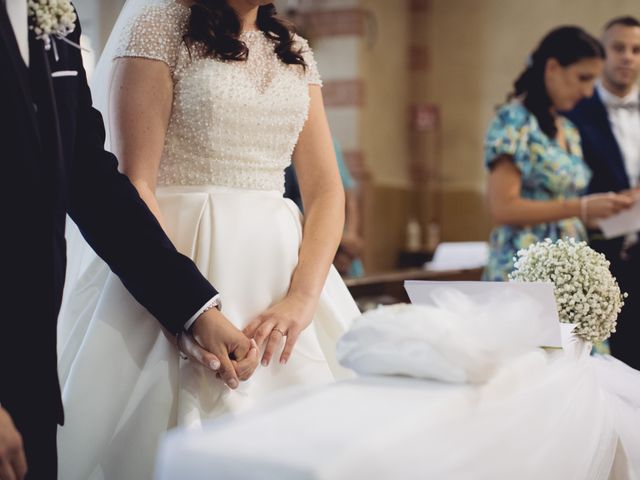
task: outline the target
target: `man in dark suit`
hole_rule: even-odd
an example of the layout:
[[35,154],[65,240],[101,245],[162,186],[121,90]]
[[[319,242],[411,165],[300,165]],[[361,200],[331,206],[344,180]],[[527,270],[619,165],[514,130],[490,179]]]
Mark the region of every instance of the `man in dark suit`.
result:
[[[637,84],[640,68],[640,22],[631,16],[612,19],[605,27],[603,38],[606,56],[603,74],[592,98],[584,100],[568,116],[578,126],[582,139],[582,146],[585,160],[592,170],[593,175],[589,188],[589,193],[604,192],[626,192],[638,198],[640,174],[640,95]],[[618,320],[617,332],[612,336],[610,342],[612,354],[636,369],[640,369],[640,241],[637,233],[606,240],[599,231],[591,231],[590,236],[591,246],[604,254],[611,263],[611,270],[618,280],[622,290],[629,294]]]
[[[219,363],[212,366],[232,389],[251,374],[258,364],[257,353],[249,340],[216,309],[217,293],[192,262],[177,252],[128,179],[117,171],[117,160],[104,149],[104,128],[100,114],[93,107],[79,48],[54,37],[55,48],[48,49],[28,26],[27,0],[0,0],[0,171],[3,179],[0,189],[1,234],[0,239],[1,270],[5,280],[0,295],[0,479],[23,478],[28,463],[28,478],[51,479],[56,478],[56,427],[64,421],[56,367],[56,320],[60,308],[65,271],[65,220],[67,212],[78,225],[88,242],[115,272],[138,301],[147,308],[178,341],[193,334],[204,349],[194,360]],[[78,24],[66,40],[79,44],[80,28]]]

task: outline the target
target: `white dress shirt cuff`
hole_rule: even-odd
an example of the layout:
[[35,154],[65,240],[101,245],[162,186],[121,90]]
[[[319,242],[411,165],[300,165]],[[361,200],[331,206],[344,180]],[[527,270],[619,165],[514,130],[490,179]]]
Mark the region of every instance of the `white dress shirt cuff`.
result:
[[185,323],[184,328],[187,332],[189,330],[199,316],[205,312],[213,308],[221,309],[221,303],[220,294],[217,294],[197,311],[189,320]]

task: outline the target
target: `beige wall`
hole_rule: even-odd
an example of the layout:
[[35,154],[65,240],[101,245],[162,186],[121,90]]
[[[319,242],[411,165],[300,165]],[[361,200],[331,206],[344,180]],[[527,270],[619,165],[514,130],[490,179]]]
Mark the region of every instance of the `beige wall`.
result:
[[484,173],[481,159],[484,130],[492,115],[495,106],[503,101],[511,86],[513,80],[521,70],[528,55],[546,32],[560,24],[577,24],[598,35],[602,24],[614,16],[625,14],[640,16],[640,3],[636,0],[539,0],[535,2],[519,0],[431,0],[427,27],[432,62],[430,73],[424,87],[429,99],[442,105],[443,127],[444,185],[449,189],[483,189]]
[[[404,244],[404,230],[409,217],[416,215],[425,223],[434,217],[434,205],[439,197],[442,240],[486,239],[490,228],[484,200],[485,171],[482,162],[482,145],[484,133],[496,105],[503,101],[527,56],[544,33],[553,27],[565,23],[579,24],[596,34],[607,19],[620,14],[640,15],[640,0],[447,0],[304,0],[299,5],[310,10],[336,10],[359,7],[367,14],[363,35],[319,38],[315,45],[318,61],[327,82],[358,78],[362,82],[364,103],[345,106],[329,106],[328,111],[334,133],[347,151],[361,153],[365,163],[367,180],[363,182],[364,224],[367,246],[365,261],[370,272],[394,268],[398,251]],[[98,45],[105,39],[121,0],[77,0]],[[441,121],[439,130],[419,138],[409,129],[409,113],[412,102],[436,103],[440,107]],[[426,191],[425,182],[414,192],[410,164],[416,161],[431,165],[439,160],[442,170],[437,183],[442,191]],[[410,46],[422,45],[427,51],[427,70],[410,71]],[[417,14],[410,6],[423,5],[427,9]],[[279,0],[281,8],[288,0]]]
[[[441,228],[443,240],[486,240],[490,227],[484,199],[485,175],[482,149],[484,133],[497,105],[504,101],[514,79],[522,68],[528,55],[546,32],[562,24],[577,24],[598,35],[604,22],[615,16],[629,14],[640,17],[640,3],[636,0],[478,0],[428,0],[425,13],[410,13],[410,0],[361,0],[361,6],[376,16],[379,32],[374,48],[367,48],[363,39],[361,67],[366,89],[366,104],[362,114],[362,143],[366,162],[372,177],[368,206],[388,211],[384,204],[393,204],[398,210],[390,225],[396,232],[383,232],[389,226],[369,211],[369,241],[376,243],[379,236],[387,236],[381,243],[387,248],[402,248],[404,222],[415,209],[409,200],[411,184],[408,167],[413,151],[409,149],[408,111],[411,101],[435,103],[440,106],[441,122],[439,131],[430,133],[432,144],[439,144],[439,150],[424,148],[418,154],[439,158],[441,165]],[[428,71],[411,74],[408,70],[408,49],[417,43],[428,48]],[[382,253],[379,247],[373,244],[371,266],[376,270],[391,267],[395,252]],[[432,205],[421,205],[423,225]],[[433,200],[433,195],[421,195],[423,204]],[[399,197],[392,201],[390,195]]]
[[411,207],[409,200],[409,162],[410,156],[408,122],[408,109],[410,98],[410,78],[408,52],[410,37],[408,2],[404,0],[361,0],[361,7],[365,13],[365,30],[360,42],[359,63],[364,92],[364,103],[360,111],[360,147],[369,175],[369,181],[363,184],[363,221],[365,244],[363,259],[366,271],[371,272],[395,269],[398,251],[404,243],[404,230]]
[[409,145],[408,138],[408,107],[410,96],[409,88],[408,49],[410,36],[408,2],[404,0],[362,0],[362,6],[366,11],[369,19],[365,35],[361,42],[361,75],[365,83],[365,103],[362,112],[361,142],[363,153],[376,185],[407,187],[409,181],[408,172]]

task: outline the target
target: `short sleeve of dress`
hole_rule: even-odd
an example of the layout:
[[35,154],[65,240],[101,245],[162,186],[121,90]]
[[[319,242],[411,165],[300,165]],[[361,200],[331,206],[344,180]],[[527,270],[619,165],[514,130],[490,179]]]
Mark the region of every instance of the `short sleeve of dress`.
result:
[[484,146],[484,158],[486,167],[491,169],[495,161],[502,156],[509,156],[513,159],[514,163],[523,176],[530,174],[533,167],[530,152],[530,129],[529,114],[525,107],[519,104],[512,103],[501,107],[492,121],[488,129]]
[[310,84],[322,86],[322,81],[313,52],[307,40],[295,34],[294,39],[306,63],[305,76],[308,84]]
[[189,10],[175,3],[167,5],[146,7],[139,13],[124,30],[114,57],[134,57],[158,60],[167,64],[173,72],[177,61],[177,54],[181,44]]

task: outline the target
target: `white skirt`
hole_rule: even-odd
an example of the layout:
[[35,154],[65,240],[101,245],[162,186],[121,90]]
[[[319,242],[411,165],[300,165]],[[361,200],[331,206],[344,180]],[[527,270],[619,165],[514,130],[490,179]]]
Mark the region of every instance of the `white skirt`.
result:
[[[360,312],[335,269],[331,268],[312,325],[301,334],[289,362],[284,366],[274,361],[267,367],[261,367],[235,391],[230,390],[207,369],[180,359],[177,351],[164,337],[156,319],[129,294],[120,281],[90,249],[73,226],[70,230],[68,280],[58,326],[59,367],[66,421],[59,434],[59,477],[65,479],[151,479],[159,439],[168,430],[176,426],[199,428],[203,421],[243,410],[274,392],[289,386],[322,384],[350,374],[338,366],[335,356],[335,342]],[[168,235],[179,251],[190,257],[221,294],[224,315],[240,329],[286,294],[297,262],[302,235],[301,216],[297,207],[278,192],[200,186],[196,187],[165,187],[158,189],[157,195]]]

